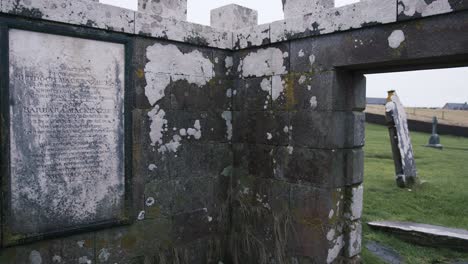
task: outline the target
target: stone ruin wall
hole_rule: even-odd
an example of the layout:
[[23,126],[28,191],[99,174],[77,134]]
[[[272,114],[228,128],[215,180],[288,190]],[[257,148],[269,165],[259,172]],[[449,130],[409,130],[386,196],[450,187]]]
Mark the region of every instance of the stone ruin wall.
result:
[[[0,263],[135,263],[320,263],[357,262],[361,245],[361,228],[364,130],[365,78],[354,70],[409,64],[413,61],[468,53],[466,31],[468,18],[466,1],[458,0],[417,1],[413,0],[368,0],[335,9],[330,1],[284,0],[285,20],[257,26],[256,11],[234,5],[212,10],[212,28],[186,22],[186,1],[139,1],[139,11],[127,10],[87,0],[1,0],[1,17],[46,25],[65,24],[70,31],[87,31],[97,34],[120,34],[131,38],[133,50],[131,57],[133,143],[132,196],[132,224],[4,248],[0,254]],[[427,45],[444,39],[454,40],[445,44]]]

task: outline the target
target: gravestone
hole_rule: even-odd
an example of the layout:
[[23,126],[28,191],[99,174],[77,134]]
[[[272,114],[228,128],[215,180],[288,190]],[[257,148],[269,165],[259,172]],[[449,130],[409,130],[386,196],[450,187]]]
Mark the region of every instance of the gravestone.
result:
[[395,91],[389,91],[388,94],[387,104],[385,105],[386,111],[386,118],[389,131],[395,167],[397,185],[402,188],[409,187],[413,185],[416,182],[417,174],[412,144],[409,132],[406,113],[404,107]]
[[10,103],[10,161],[11,165],[10,196],[11,211],[6,220],[9,224],[11,235],[20,234],[25,237],[56,232],[113,221],[122,217],[124,204],[124,88],[124,45],[120,44],[22,30],[12,29],[9,34],[10,81],[9,85]]
[[433,119],[432,129],[432,133],[430,138],[429,140],[429,144],[426,145],[426,147],[430,147],[434,148],[441,149],[444,147],[442,146],[444,145],[440,144],[440,138],[438,134],[437,133],[437,128],[438,122],[437,117],[434,116]]

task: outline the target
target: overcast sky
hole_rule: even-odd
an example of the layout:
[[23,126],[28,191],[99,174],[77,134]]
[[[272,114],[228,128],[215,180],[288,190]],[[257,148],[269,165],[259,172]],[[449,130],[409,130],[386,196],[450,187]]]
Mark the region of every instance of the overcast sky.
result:
[[[397,73],[367,75],[367,97],[386,97],[387,90],[396,90],[404,104],[408,106],[429,107],[441,107],[447,102],[463,103],[468,101],[468,68],[456,68],[450,69]],[[259,24],[267,23],[283,19],[282,7],[281,0],[188,0],[188,21],[206,25],[210,24],[210,10],[225,5],[233,3],[241,5],[257,10],[259,14]],[[100,2],[137,10],[137,0],[100,0]],[[336,0],[336,5],[339,6],[359,1],[355,0]]]

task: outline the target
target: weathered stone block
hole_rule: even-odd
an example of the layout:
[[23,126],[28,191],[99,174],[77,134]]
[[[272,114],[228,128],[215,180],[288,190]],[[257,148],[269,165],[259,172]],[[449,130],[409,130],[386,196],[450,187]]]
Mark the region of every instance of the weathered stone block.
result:
[[257,77],[267,77],[269,76],[285,74],[289,72],[289,43],[280,43],[267,48],[261,48],[239,51],[235,57],[235,61],[234,66],[237,71],[238,76],[242,78]]
[[90,234],[71,236],[66,238],[60,239],[46,240],[27,245],[1,249],[0,258],[1,263],[69,263],[79,263],[79,261],[93,260],[95,258],[94,251],[95,243],[94,236],[91,232]]
[[331,263],[341,252],[344,246],[343,226],[340,222],[343,211],[343,202],[344,194],[342,189],[319,189],[307,186],[296,185],[292,185],[291,194],[291,210],[293,219],[295,234],[288,244],[288,249],[291,255],[296,256],[302,256],[312,258],[317,263]]
[[138,0],[138,11],[150,14],[151,15],[177,19],[178,20],[187,21],[187,0]]
[[[148,111],[140,110],[134,110],[133,113],[133,145],[134,167],[135,175],[141,175],[145,182],[151,181],[156,179],[160,180],[169,178],[169,164],[166,157],[161,153],[158,152],[156,146],[151,146],[150,129],[151,122],[148,116]],[[169,135],[164,140],[170,140]]]
[[[273,147],[267,145],[255,144],[233,144],[234,168],[234,181],[240,181],[241,185],[244,181],[249,183],[251,179],[258,178],[273,178],[273,162],[272,158],[273,154]],[[236,186],[237,184],[240,182],[236,182]]]
[[33,18],[91,27],[127,33],[134,33],[135,11],[98,3],[87,0],[40,0],[28,1],[2,0],[2,12],[22,16]]
[[[171,100],[171,108],[179,110],[188,110],[192,111],[201,110],[207,110],[211,108],[210,88],[208,84],[207,79],[203,77],[191,77],[189,78],[200,79],[200,81],[196,81],[192,82],[187,80],[179,80],[174,82],[170,84]],[[204,83],[204,85],[200,86],[196,83]]]
[[238,143],[255,142],[255,127],[249,126],[252,122],[248,120],[251,118],[250,112],[244,111],[232,111],[232,124],[233,128],[232,143]]
[[215,189],[215,179],[211,177],[198,177],[196,178],[181,178],[175,181],[175,187],[174,192],[171,196],[173,197],[174,201],[173,213],[176,214],[195,211],[200,209],[207,210],[208,215],[215,215],[218,202],[214,198],[216,197],[214,187]]
[[237,93],[236,86],[236,81],[232,79],[218,78],[214,78],[209,82],[208,87],[208,94],[210,105],[207,110],[214,110],[219,111],[217,110],[227,111],[231,110],[233,106],[233,99]]
[[163,217],[168,217],[172,215],[174,206],[174,200],[172,196],[175,190],[175,182],[168,179],[157,179],[150,182],[147,182],[144,186],[144,195],[143,208],[139,213],[144,210],[144,219],[157,219]]
[[215,236],[206,236],[193,241],[189,243],[178,245],[176,247],[168,249],[163,252],[161,252],[153,259],[154,263],[204,263],[213,264],[221,262],[227,262],[223,254],[223,245],[221,239]]
[[326,55],[328,51],[335,50],[334,57],[338,56],[341,52],[333,47],[334,41],[339,42],[339,40],[333,35],[329,36],[324,36],[317,41],[313,41],[297,40],[291,42],[291,52],[290,56],[291,66],[291,72],[299,74],[300,73],[320,74],[322,72],[332,70],[332,67],[329,56]]
[[234,123],[233,124],[233,142],[240,143],[252,143],[274,145],[288,145],[290,140],[290,132],[289,134],[290,125],[289,114],[286,112],[278,112],[263,111],[259,112],[233,112]]
[[468,2],[461,0],[445,0],[430,2],[419,0],[398,0],[398,21],[418,18],[448,13],[464,9],[468,9]]
[[[390,0],[374,0],[370,1],[363,1],[349,5],[336,8],[325,9],[321,10],[317,9],[318,12],[303,16],[289,18],[285,12],[286,20],[274,22],[270,26],[271,36],[271,43],[278,42],[294,38],[325,34],[340,31],[359,28],[371,25],[390,23],[396,21],[396,1]],[[297,1],[297,3],[307,3],[307,1]],[[317,7],[313,5],[309,5],[313,9]],[[333,1],[325,0],[324,1],[332,2]]]
[[232,33],[210,27],[191,23],[174,19],[151,15],[140,12],[136,12],[135,17],[135,33],[137,34],[150,36],[158,38],[169,39],[175,41],[179,41],[193,44],[213,47],[223,49],[232,49],[233,44],[232,41],[233,40]]
[[214,77],[222,79],[222,78],[227,79],[234,79],[235,73],[236,73],[236,69],[234,67],[234,56],[235,56],[234,52],[232,52],[225,50],[213,50],[212,53],[213,53],[214,71]]
[[[187,142],[197,143],[198,142],[229,142],[226,136],[227,132],[227,126],[226,121],[223,117],[222,112],[214,111],[179,111],[177,110],[173,111],[171,110],[166,112],[167,128],[163,133],[169,136],[177,145]],[[171,143],[168,141],[163,141],[167,144]]]
[[[147,219],[138,221],[130,226],[120,229],[115,229],[103,230],[96,233],[96,250],[98,263],[114,263],[110,260],[122,257],[118,262],[143,264],[150,263],[149,260],[152,260],[156,254],[161,254],[167,250],[171,249],[173,238],[171,231],[173,224],[170,218],[161,218],[155,219]],[[104,259],[107,254],[107,261]],[[159,234],[156,237],[155,233]],[[99,255],[101,255],[101,261]]]
[[299,74],[293,73],[282,76],[275,76],[273,79],[273,89],[279,92],[279,95],[275,101],[273,101],[273,109],[276,110],[301,111],[323,111],[335,109],[337,107],[333,104],[334,88],[335,90],[333,72],[316,73],[309,73]]
[[272,145],[280,145],[285,146],[289,144],[290,140],[290,123],[289,114],[286,112],[270,112],[264,111],[262,112],[251,112],[252,115],[254,115],[254,121],[253,125],[255,126],[255,142],[250,142],[252,143]]
[[139,256],[131,249],[134,249],[132,244],[137,241],[132,241],[132,237],[129,240],[127,228],[114,228],[116,229],[111,229],[99,231],[95,233],[96,239],[96,245],[97,263],[112,263],[117,262],[129,263],[134,257]]
[[239,111],[262,111],[271,109],[271,77],[265,77],[263,78],[253,78],[241,79],[236,82],[236,93],[233,97],[233,109]]
[[[337,34],[322,36],[315,41],[307,43],[302,40],[292,41],[291,46],[291,72],[308,70],[309,71],[322,71],[345,66],[357,70],[365,68],[375,71],[391,67],[398,62],[402,67],[410,64],[409,59],[415,60],[445,54],[448,49],[454,54],[462,52],[463,47],[459,42],[454,40],[454,35],[461,34],[468,29],[466,24],[456,23],[461,19],[465,19],[466,15],[461,11],[461,17],[450,21],[452,25],[449,29],[442,21],[446,21],[443,16],[436,17],[421,24],[416,21],[408,22],[404,28],[396,24],[386,25],[353,31],[343,35]],[[315,60],[313,65],[307,67],[307,58],[314,54]],[[296,58],[302,49],[304,53],[303,59]]]
[[224,6],[211,10],[211,27],[231,31],[254,26],[258,25],[258,12],[255,10],[234,4]]
[[345,179],[348,175],[344,168],[349,165],[346,156],[353,156],[352,151],[348,150],[338,150],[312,149],[300,147],[281,147],[275,148],[273,158],[274,178],[281,179],[291,182],[325,188],[335,188],[344,186]]
[[362,241],[362,225],[361,221],[355,221],[348,225],[346,234],[345,235],[345,242],[346,246],[344,251],[346,257],[353,257],[358,255],[361,253]]
[[193,211],[174,215],[173,218],[174,227],[172,231],[176,243],[181,244],[185,244],[210,235],[217,231],[216,228],[218,222],[216,218],[218,217],[218,213],[213,211],[209,212],[207,208],[201,208]]
[[348,220],[353,221],[360,219],[362,215],[363,207],[363,185],[359,185],[357,186],[349,187],[346,192],[347,200],[345,216]]
[[233,32],[233,39],[234,45],[233,49],[238,50],[251,47],[256,46],[266,45],[271,43],[270,38],[270,23],[261,25],[240,29]]
[[363,113],[357,112],[321,112],[300,111],[291,113],[292,139],[293,146],[305,146],[315,148],[324,148],[328,149],[341,148],[350,148],[363,146],[364,142],[364,121],[365,117]]
[[283,8],[285,19],[301,16],[308,14],[321,12],[325,9],[330,9],[334,7],[334,0],[283,0]]
[[356,148],[347,151],[345,156],[346,176],[346,180],[345,178],[346,185],[353,185],[358,184],[363,182],[364,168],[364,152],[362,148]]
[[[292,232],[292,226],[290,220],[289,201],[290,189],[288,183],[281,181],[266,179],[252,178],[241,181],[234,192],[233,201],[233,226],[231,240],[231,252],[238,252],[233,257],[242,263],[254,263],[259,259],[270,259],[285,260],[281,257],[286,257],[284,250],[286,249],[285,245]],[[250,243],[245,243],[246,239]]]
[[67,260],[70,262],[78,262],[85,260],[92,260],[97,256],[94,250],[96,246],[96,242],[93,234],[82,234],[84,235],[79,235],[62,239],[61,251],[52,254],[52,264],[54,259],[60,259],[55,256],[59,256],[62,260],[62,262],[66,262]]
[[[300,110],[314,105],[309,94],[314,94],[317,102],[316,110],[347,110],[362,111],[365,107],[366,80],[364,75],[341,70],[327,70],[333,67],[327,62],[328,58],[314,55],[316,49],[319,44],[310,44],[310,42],[296,41],[291,44],[291,74],[286,76],[286,83],[294,88],[293,99],[288,100],[291,102],[289,107],[295,110]],[[301,107],[301,98],[309,99],[309,101],[303,99]],[[324,44],[323,48],[328,49]]]
[[189,143],[188,143],[181,146],[177,154],[170,158],[171,170],[171,178],[204,177],[218,177],[223,171],[227,167],[232,163],[230,148],[228,144]]
[[145,185],[145,208],[144,219],[158,219],[162,217],[167,217],[199,210],[204,210],[207,215],[215,219],[219,213],[218,206],[223,201],[218,201],[215,189],[219,188],[214,178],[209,176],[197,177],[190,175],[183,177],[179,177],[173,180],[167,181],[154,181]]

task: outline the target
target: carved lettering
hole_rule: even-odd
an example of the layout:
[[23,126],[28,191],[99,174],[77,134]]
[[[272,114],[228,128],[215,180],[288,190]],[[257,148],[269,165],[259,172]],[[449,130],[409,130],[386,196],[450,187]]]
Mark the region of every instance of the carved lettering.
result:
[[21,233],[40,233],[113,220],[122,215],[124,196],[124,69],[124,46],[119,44],[18,30],[10,30],[10,89],[11,207],[12,213],[9,221],[15,231]]

